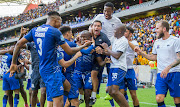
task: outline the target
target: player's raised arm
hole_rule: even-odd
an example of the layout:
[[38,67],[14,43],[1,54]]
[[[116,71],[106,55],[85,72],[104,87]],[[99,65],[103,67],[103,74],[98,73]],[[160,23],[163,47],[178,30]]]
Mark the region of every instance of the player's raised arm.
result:
[[24,38],[20,39],[22,40],[19,40],[15,46],[13,53],[12,63],[11,64],[10,68],[8,72],[10,72],[10,77],[13,76],[13,75],[17,69],[17,58],[20,51],[20,50],[24,44],[28,42],[28,40]]
[[57,62],[63,67],[67,68],[73,64],[76,60],[78,57],[82,56],[82,53],[80,51],[76,53],[70,60],[66,61],[62,58],[62,59]]
[[60,45],[65,52],[69,55],[72,55],[79,51],[85,47],[91,45],[92,41],[86,41],[86,43],[85,44],[78,47],[74,47],[72,48],[66,43],[62,45]]
[[[134,46],[134,51],[139,55],[141,55],[146,58],[152,61],[156,61],[157,59],[157,55],[155,54],[147,54],[142,51],[137,45],[135,48]],[[131,48],[132,48],[132,47],[131,46]]]

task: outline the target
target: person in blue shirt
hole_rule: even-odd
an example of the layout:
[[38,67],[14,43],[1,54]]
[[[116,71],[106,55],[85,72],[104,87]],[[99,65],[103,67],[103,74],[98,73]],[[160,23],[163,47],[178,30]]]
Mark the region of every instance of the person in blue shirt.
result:
[[19,80],[14,78],[16,77],[14,76],[10,78],[10,76],[9,78],[10,73],[7,73],[10,67],[12,59],[12,55],[14,47],[12,46],[10,49],[6,50],[2,50],[0,51],[0,55],[4,55],[2,56],[1,65],[1,69],[2,69],[4,73],[3,74],[3,89],[5,92],[4,96],[3,97],[3,107],[6,107],[8,98],[9,95],[9,97],[13,96],[9,94],[11,93],[12,95],[11,91],[13,90],[15,94],[14,101],[14,107],[18,107],[17,106],[19,102],[19,88],[20,90]]
[[55,11],[52,11],[48,13],[47,21],[46,24],[44,24],[38,27],[33,28],[25,37],[18,41],[15,47],[11,66],[9,71],[11,77],[16,70],[17,68],[17,61],[16,63],[17,56],[20,50],[25,43],[29,42],[34,41],[34,42],[36,46],[36,50],[38,53],[40,59],[39,66],[40,74],[44,82],[47,89],[47,92],[53,100],[53,106],[60,107],[58,106],[63,106],[63,95],[62,97],[64,90],[61,75],[59,72],[61,72],[59,68],[58,70],[58,62],[56,61],[57,55],[57,49],[59,45],[61,46],[64,51],[68,54],[74,54],[85,47],[90,45],[91,43],[91,41],[87,41],[84,45],[78,47],[70,48],[68,44],[65,41],[63,36],[59,30],[56,28],[59,28],[61,24],[62,21],[59,13]]
[[[92,84],[91,75],[91,71],[94,69],[95,59],[97,59],[97,63],[98,61],[99,65],[104,66],[105,64],[105,63],[99,55],[98,55],[94,52],[92,53],[82,53],[82,56],[78,58],[77,58],[76,62],[76,66],[74,70],[74,77],[78,87],[80,90],[83,86],[84,91],[86,107],[89,107],[90,106],[89,103],[92,90]],[[90,32],[86,30],[85,30],[81,32],[80,38],[81,42],[77,44],[80,46],[85,43],[84,42],[84,41],[89,40],[93,39],[92,38],[92,36]],[[90,45],[89,49],[91,47]],[[93,49],[92,47],[91,50]]]
[[[66,72],[63,73],[66,78],[70,83],[71,84],[71,88],[69,93],[68,96],[69,101],[71,102],[71,106],[79,106],[78,95],[78,88],[75,81],[73,77],[74,73],[73,74],[74,70],[75,64],[74,62],[71,66],[67,67],[66,68]],[[59,27],[61,28],[59,29],[63,35],[63,36],[65,39],[65,40],[70,47],[77,47],[77,44],[75,43],[70,41],[70,40],[72,37],[72,31],[71,27],[67,26],[61,26],[63,27]],[[68,55],[60,46],[58,49],[62,55],[62,59],[63,57],[65,61],[67,61],[71,59],[72,57],[73,59],[73,55]]]

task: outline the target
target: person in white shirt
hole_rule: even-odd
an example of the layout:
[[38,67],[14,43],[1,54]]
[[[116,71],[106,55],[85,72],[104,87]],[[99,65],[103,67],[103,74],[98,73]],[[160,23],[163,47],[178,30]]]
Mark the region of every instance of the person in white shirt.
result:
[[110,57],[112,61],[110,68],[110,71],[108,77],[108,85],[107,83],[109,93],[115,100],[119,106],[125,107],[129,107],[128,103],[125,98],[123,94],[119,91],[120,85],[124,79],[125,76],[127,71],[126,56],[126,51],[128,47],[128,41],[124,35],[126,29],[125,25],[122,25],[122,24],[118,26],[117,27],[115,31],[114,36],[115,37],[114,41],[112,45],[112,50],[110,49],[106,43],[104,43],[101,45],[104,49],[104,53],[107,55],[110,55]]
[[169,25],[167,21],[163,20],[160,20],[156,25],[156,31],[158,39],[159,40],[156,40],[154,44],[152,53],[151,55],[145,54],[145,53],[141,51],[139,47],[135,47],[135,49],[134,49],[137,53],[150,60],[156,61],[157,59],[157,64],[158,72],[155,86],[156,92],[156,100],[158,104],[158,107],[165,107],[164,99],[166,95],[168,90],[169,90],[170,94],[174,99],[174,104],[175,102],[176,107],[180,107],[180,78],[180,54],[180,39],[177,38],[169,35]]
[[[139,107],[139,102],[136,94],[137,86],[137,80],[135,74],[135,72],[133,68],[133,63],[135,55],[136,54],[128,44],[128,47],[126,53],[127,70],[127,72],[124,80],[120,87],[120,91],[123,93],[127,101],[127,92],[124,90],[128,88],[132,98],[134,107]],[[127,28],[126,26],[126,31],[124,35],[128,40],[128,41],[132,43],[133,45],[138,46],[138,45],[137,41],[131,39],[134,32],[133,28],[128,26]]]
[[106,3],[105,3],[104,7],[103,14],[99,14],[95,17],[94,21],[97,20],[101,21],[102,23],[102,28],[101,32],[105,33],[110,41],[111,41],[112,44],[114,40],[114,33],[115,29],[118,25],[122,24],[121,20],[115,16],[113,15],[114,7],[113,3],[109,2],[108,2]]

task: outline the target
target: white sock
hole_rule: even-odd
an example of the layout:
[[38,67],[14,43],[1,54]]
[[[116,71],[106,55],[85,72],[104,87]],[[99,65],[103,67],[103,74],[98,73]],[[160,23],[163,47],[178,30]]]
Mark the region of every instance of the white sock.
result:
[[96,98],[96,92],[94,92],[92,91],[91,97]]
[[80,94],[79,95],[79,99],[83,99],[84,101],[84,95]]

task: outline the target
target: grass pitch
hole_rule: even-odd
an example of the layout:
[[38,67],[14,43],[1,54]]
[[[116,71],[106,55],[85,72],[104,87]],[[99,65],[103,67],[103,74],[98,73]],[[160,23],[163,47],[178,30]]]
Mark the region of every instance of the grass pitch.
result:
[[[144,88],[139,88],[137,91],[137,95],[140,103],[140,107],[157,107],[156,101],[155,98],[155,89],[154,87],[152,88],[148,88],[142,89]],[[106,89],[106,84],[102,83],[101,85],[100,94],[101,98],[97,100],[96,104],[92,107],[111,107],[110,103],[108,102],[110,101],[104,100],[105,95],[106,97],[105,87]],[[167,107],[175,107],[174,102],[172,97],[170,97],[169,92],[167,96],[165,99],[165,103]],[[4,81],[0,80],[0,107],[2,107],[2,100],[4,93],[4,91],[2,89],[2,82]],[[24,107],[24,103],[23,99],[20,94],[20,98],[18,107]],[[129,92],[128,91],[129,103],[130,107],[133,107],[132,100]],[[28,105],[29,103],[29,99],[28,90],[26,90],[28,98]],[[26,88],[27,84],[27,82],[24,82],[24,88]],[[81,107],[85,107],[84,103],[79,106]],[[40,98],[40,94],[38,94],[39,99]],[[116,107],[118,107],[117,103],[116,105],[115,103]],[[9,105],[6,106],[9,107]]]

